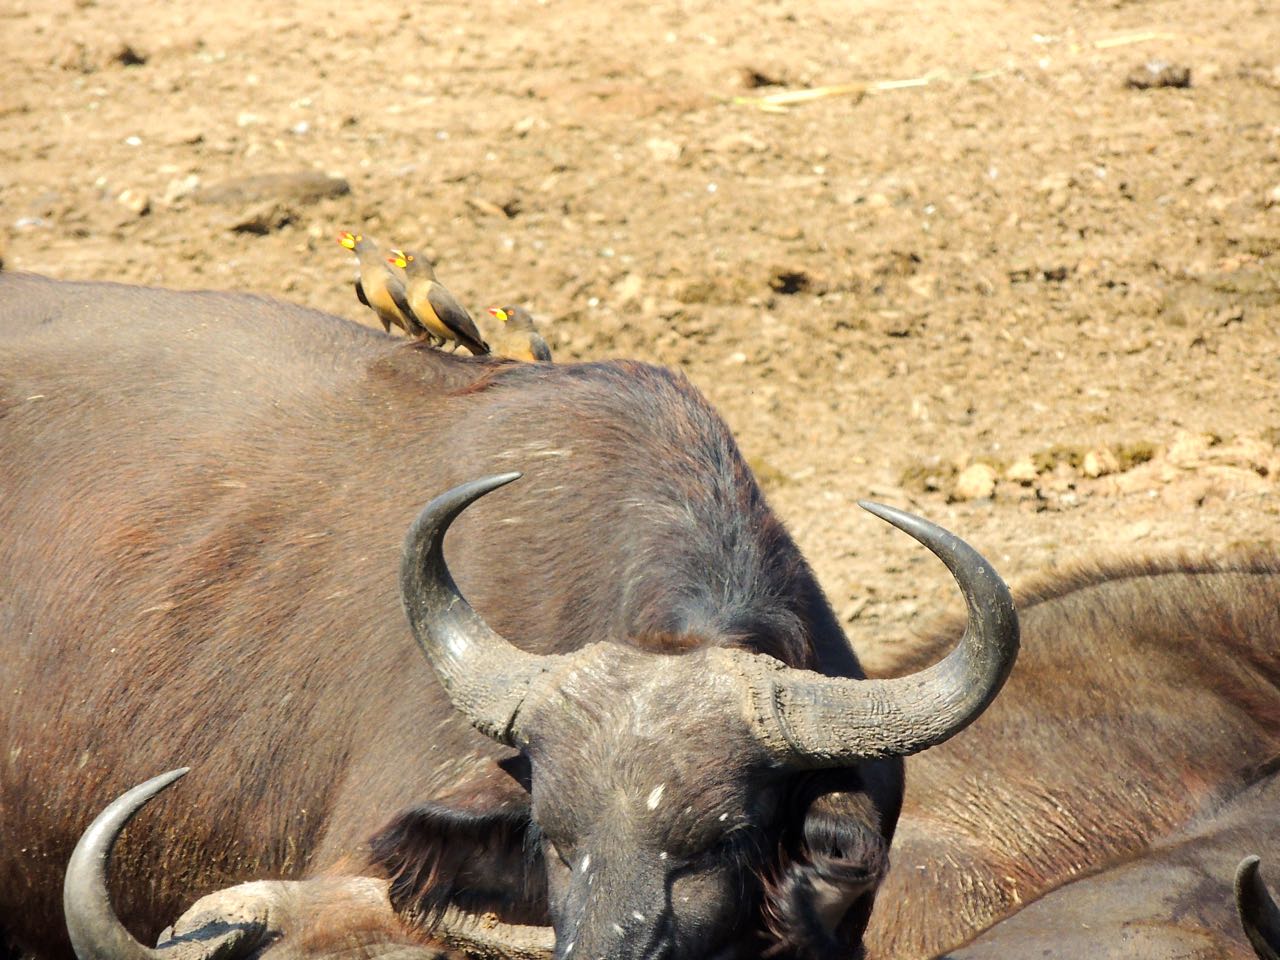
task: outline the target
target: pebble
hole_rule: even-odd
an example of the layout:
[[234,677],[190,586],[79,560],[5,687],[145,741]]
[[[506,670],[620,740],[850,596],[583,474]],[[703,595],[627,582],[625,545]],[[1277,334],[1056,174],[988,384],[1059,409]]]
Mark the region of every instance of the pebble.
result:
[[1126,78],[1125,85],[1132,89],[1177,88],[1186,88],[1191,86],[1191,75],[1190,68],[1184,65],[1172,63],[1161,60],[1152,60],[1133,69]]
[[952,498],[958,501],[967,501],[989,499],[994,495],[997,476],[996,470],[987,463],[975,463],[960,472],[956,479]]
[[144,191],[132,188],[126,188],[116,198],[118,204],[135,216],[141,217],[147,215],[151,209],[151,200],[149,194]]
[[296,212],[277,202],[265,201],[252,206],[237,216],[231,218],[228,224],[228,229],[233,232],[255,235],[266,235],[294,222],[297,218]]
[[683,152],[683,147],[674,141],[660,138],[650,138],[645,145],[653,158],[658,162],[672,163],[679,160]]
[[1082,461],[1081,470],[1084,475],[1091,478],[1095,478],[1118,472],[1120,468],[1119,461],[1113,452],[1105,447],[1087,451]]
[[1024,457],[1015,461],[1006,468],[1005,479],[1025,486],[1035,483],[1037,471],[1033,461],[1030,457]]
[[163,202],[167,205],[171,205],[192,195],[199,187],[201,182],[199,176],[195,174],[191,174],[185,177],[171,179],[163,195]]

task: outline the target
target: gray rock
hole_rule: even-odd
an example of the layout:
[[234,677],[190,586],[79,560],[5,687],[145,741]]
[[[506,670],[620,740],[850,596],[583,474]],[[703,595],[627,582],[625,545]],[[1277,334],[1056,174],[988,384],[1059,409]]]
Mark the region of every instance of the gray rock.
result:
[[296,205],[307,205],[329,198],[350,194],[350,184],[343,178],[330,176],[313,171],[257,175],[225,181],[196,191],[192,197],[201,204],[239,205],[268,202]]

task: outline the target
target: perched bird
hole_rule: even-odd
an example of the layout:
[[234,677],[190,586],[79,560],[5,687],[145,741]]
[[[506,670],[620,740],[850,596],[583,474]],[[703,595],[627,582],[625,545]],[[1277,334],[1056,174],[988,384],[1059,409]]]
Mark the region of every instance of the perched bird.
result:
[[494,337],[494,352],[503,357],[530,362],[552,362],[552,356],[548,345],[537,329],[531,314],[523,306],[507,306],[502,308],[490,307],[487,312],[501,323],[501,328]]
[[489,353],[489,349],[468,312],[436,278],[434,270],[429,261],[419,255],[401,250],[393,250],[387,262],[394,267],[403,270],[406,276],[408,304],[411,311],[409,320],[428,334],[442,341],[452,341],[454,350],[459,343],[467,347],[476,356]]
[[357,255],[359,270],[355,284],[355,291],[360,302],[374,311],[388,334],[393,324],[409,334],[415,334],[407,309],[406,279],[403,273],[389,265],[374,239],[344,231],[337,236],[339,244]]

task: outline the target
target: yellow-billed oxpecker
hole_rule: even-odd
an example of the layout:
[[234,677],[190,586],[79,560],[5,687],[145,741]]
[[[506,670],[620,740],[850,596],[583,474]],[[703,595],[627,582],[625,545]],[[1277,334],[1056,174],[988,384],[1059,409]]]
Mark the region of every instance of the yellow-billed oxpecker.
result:
[[411,321],[422,327],[424,332],[440,341],[451,341],[455,350],[458,344],[465,346],[475,355],[489,354],[489,347],[482,337],[469,313],[437,279],[432,265],[426,258],[409,251],[393,250],[387,260],[390,265],[404,271],[407,283],[407,298],[411,313]]
[[376,313],[388,334],[393,324],[412,336],[415,332],[407,311],[406,279],[403,272],[390,265],[374,239],[344,231],[338,235],[338,244],[356,254],[359,266],[355,286],[357,299]]
[[548,344],[539,332],[531,315],[526,308],[518,306],[490,307],[487,312],[499,322],[499,327],[493,335],[493,352],[500,356],[528,362],[552,362],[552,356]]

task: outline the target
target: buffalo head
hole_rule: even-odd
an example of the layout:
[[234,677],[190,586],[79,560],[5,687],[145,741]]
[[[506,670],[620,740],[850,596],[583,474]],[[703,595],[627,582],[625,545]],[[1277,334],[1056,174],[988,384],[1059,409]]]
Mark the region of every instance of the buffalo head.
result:
[[[401,572],[402,597],[413,631],[454,705],[485,735],[517,749],[528,764],[530,839],[540,847],[546,875],[546,901],[558,958],[702,957],[729,948],[751,926],[743,920],[756,910],[777,855],[786,801],[814,770],[853,770],[868,761],[911,754],[941,742],[971,722],[993,698],[1013,665],[1018,643],[1017,619],[1006,587],[989,564],[958,538],[916,517],[876,504],[863,507],[915,537],[942,559],[958,582],[968,607],[968,626],[958,647],[939,664],[906,678],[870,681],[827,677],[734,646],[694,644],[675,654],[579,637],[568,655],[536,655],[524,652],[490,629],[459,593],[443,559],[443,538],[452,521],[473,501],[520,476],[508,474],[462,485],[428,504],[408,533]],[[868,840],[862,860],[846,866],[838,884],[815,880],[806,896],[818,922],[836,926],[855,901],[873,889],[884,866],[883,847]]]

